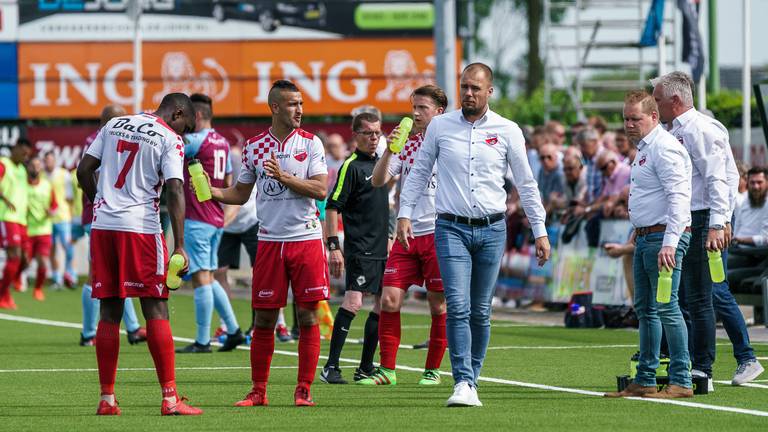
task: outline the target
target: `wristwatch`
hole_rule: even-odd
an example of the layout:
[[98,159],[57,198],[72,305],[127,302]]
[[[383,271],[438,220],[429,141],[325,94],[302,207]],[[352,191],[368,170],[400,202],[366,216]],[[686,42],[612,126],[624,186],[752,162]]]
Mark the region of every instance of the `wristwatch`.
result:
[[718,224],[714,224],[716,225],[711,225],[710,228],[711,229],[720,231],[725,229],[724,225]]

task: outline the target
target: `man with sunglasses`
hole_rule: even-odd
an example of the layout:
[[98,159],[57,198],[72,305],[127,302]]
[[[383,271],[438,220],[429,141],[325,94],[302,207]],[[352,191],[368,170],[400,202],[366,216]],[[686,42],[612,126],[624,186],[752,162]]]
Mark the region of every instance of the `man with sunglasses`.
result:
[[[370,112],[363,112],[354,117],[352,127],[354,140],[357,145],[355,152],[347,158],[339,171],[336,183],[330,194],[326,207],[327,245],[330,252],[330,274],[338,279],[346,268],[346,290],[343,302],[336,315],[328,358],[321,374],[321,381],[331,384],[345,384],[339,366],[339,359],[352,322],[362,306],[364,295],[371,294],[375,296],[374,306],[365,324],[363,347],[360,365],[353,376],[356,382],[367,378],[374,373],[373,360],[378,342],[378,329],[382,283],[387,254],[389,211],[388,188],[374,188],[371,181],[378,157],[376,150],[382,135],[380,117]],[[343,214],[345,238],[342,252],[337,233],[339,212]]]
[[559,161],[561,155],[554,144],[548,143],[543,145],[539,149],[539,158],[541,165],[537,180],[539,189],[548,219],[558,200],[565,192],[564,188],[565,184],[561,165]]

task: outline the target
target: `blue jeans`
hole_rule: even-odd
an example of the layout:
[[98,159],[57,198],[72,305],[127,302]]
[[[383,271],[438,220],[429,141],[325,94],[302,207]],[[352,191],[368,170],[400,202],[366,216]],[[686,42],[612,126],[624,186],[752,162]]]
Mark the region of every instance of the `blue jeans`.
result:
[[[727,279],[720,283],[713,283],[713,304],[716,315],[722,320],[723,326],[733,346],[733,354],[738,364],[740,365],[752,360],[756,359],[753,349],[750,344],[749,336],[745,322],[742,314],[735,299],[730,291]],[[727,249],[722,251],[722,256],[725,273],[727,274]]]
[[483,364],[490,335],[491,302],[506,241],[506,224],[503,219],[485,227],[472,226],[438,219],[436,223],[435,236],[436,253],[444,286],[447,308],[447,337],[453,377],[456,383],[466,382],[475,387]]
[[659,359],[662,331],[663,327],[669,345],[670,357],[669,375],[671,384],[688,388],[692,388],[691,375],[689,369],[688,334],[678,302],[678,292],[680,284],[683,259],[689,246],[690,234],[685,232],[681,237],[675,255],[675,267],[673,271],[671,299],[669,303],[656,303],[656,296],[658,277],[658,254],[662,246],[664,233],[653,233],[637,237],[633,261],[633,272],[635,283],[634,304],[639,323],[640,354],[635,383],[642,386],[656,386],[656,370],[659,366]]
[[692,211],[691,235],[690,246],[685,258],[682,273],[679,302],[688,329],[689,339],[689,349],[692,359],[692,368],[712,376],[712,366],[715,360],[716,338],[715,317],[713,305],[713,285],[709,270],[706,243],[709,226],[709,210]]

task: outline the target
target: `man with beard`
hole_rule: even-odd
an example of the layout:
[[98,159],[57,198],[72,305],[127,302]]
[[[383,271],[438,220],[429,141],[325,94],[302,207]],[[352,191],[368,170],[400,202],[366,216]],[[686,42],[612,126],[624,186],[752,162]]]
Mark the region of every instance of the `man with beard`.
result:
[[415,237],[411,221],[416,215],[414,210],[436,166],[438,188],[435,199],[437,218],[435,230],[435,246],[447,304],[447,333],[453,377],[455,382],[453,395],[446,402],[447,406],[483,406],[477,395],[477,382],[483,365],[490,336],[491,301],[506,241],[505,204],[507,194],[503,188],[505,174],[510,169],[535,238],[536,255],[539,267],[549,259],[550,247],[545,226],[545,214],[537,186],[527,159],[523,134],[518,125],[489,109],[488,101],[493,92],[493,72],[486,64],[472,63],[463,70],[460,80],[461,109],[434,117],[428,127],[415,163],[402,189],[396,239],[407,249]]
[[[727,266],[731,270],[726,281],[738,286],[743,279],[749,275],[758,275],[766,266],[765,257],[748,254],[749,247],[768,245],[768,206],[766,206],[766,196],[768,192],[768,167],[754,167],[747,172],[748,199],[744,200],[735,210],[733,248],[734,253],[728,255]],[[757,359],[751,346],[745,322],[736,302],[726,283],[723,290],[716,290],[713,299],[716,312],[723,322],[724,327],[733,346],[734,356],[738,365],[732,380],[732,385],[741,385],[757,378],[765,370]]]

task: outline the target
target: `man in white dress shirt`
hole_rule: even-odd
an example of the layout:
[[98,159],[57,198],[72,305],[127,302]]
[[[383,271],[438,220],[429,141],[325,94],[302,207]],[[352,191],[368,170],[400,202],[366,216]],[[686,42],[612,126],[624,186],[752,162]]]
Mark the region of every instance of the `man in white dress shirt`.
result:
[[692,374],[696,376],[709,378],[711,387],[712,368],[715,358],[715,315],[713,305],[713,285],[709,271],[707,251],[722,251],[726,245],[726,223],[730,221],[731,209],[731,196],[735,197],[728,183],[728,159],[729,145],[727,131],[713,119],[698,112],[693,106],[692,79],[682,72],[673,72],[650,81],[654,88],[653,95],[659,107],[660,120],[688,152],[693,165],[691,207],[692,218],[691,227],[692,232],[691,245],[684,262],[679,301],[689,330],[689,348],[692,359]]
[[435,245],[447,303],[447,333],[453,377],[455,381],[454,394],[447,400],[446,406],[482,406],[477,394],[476,385],[483,364],[490,335],[491,301],[506,240],[504,175],[510,167],[535,238],[535,247],[539,265],[543,265],[549,258],[550,248],[545,226],[545,212],[527,158],[522,132],[517,125],[490,110],[487,102],[493,91],[491,68],[478,62],[465,67],[460,80],[461,109],[435,117],[430,123],[415,163],[401,193],[397,233],[398,240],[407,249],[414,236],[410,219],[436,164],[437,172]]
[[[677,299],[683,260],[690,243],[691,162],[685,150],[674,137],[660,126],[658,108],[652,96],[644,91],[634,91],[627,94],[624,107],[624,124],[628,138],[637,144],[638,152],[632,165],[629,205],[630,220],[635,228],[636,244],[633,261],[633,272],[635,284],[634,305],[639,321],[639,338],[640,356],[635,379],[627,388],[620,392],[607,393],[605,397],[623,397],[684,398],[693,396],[691,375],[688,369],[689,359],[687,331]],[[669,384],[660,393],[656,390],[656,370],[659,366],[662,326],[666,333],[670,351]],[[657,302],[657,287],[661,268],[672,269],[672,278],[670,300],[666,303]]]

